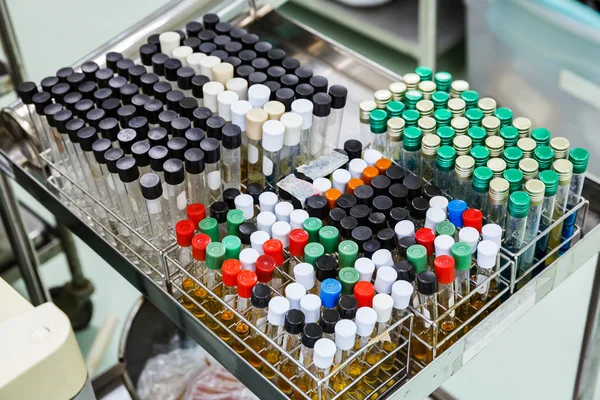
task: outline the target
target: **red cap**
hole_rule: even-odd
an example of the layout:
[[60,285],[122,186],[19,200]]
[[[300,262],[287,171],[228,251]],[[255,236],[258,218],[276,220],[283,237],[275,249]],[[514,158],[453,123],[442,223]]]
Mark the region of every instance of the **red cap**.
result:
[[358,304],[358,308],[365,307],[372,307],[373,298],[375,294],[375,290],[374,286],[370,282],[364,281],[358,281],[354,287],[354,296],[356,299]]
[[206,249],[211,240],[209,236],[205,234],[196,234],[192,240],[192,254],[194,258],[199,261],[206,261]]
[[455,279],[455,263],[454,258],[448,255],[442,255],[435,258],[434,263],[434,269],[437,279],[440,284],[451,284]]
[[222,265],[222,281],[225,286],[232,287],[236,286],[237,282],[237,278],[238,274],[242,271],[242,265],[240,261],[236,259],[227,259]]
[[187,206],[186,210],[189,221],[190,219],[194,223],[196,228],[197,228],[200,221],[206,218],[206,210],[204,205],[199,203],[194,203]]
[[465,227],[472,227],[476,229],[480,234],[482,230],[482,223],[483,219],[482,212],[478,209],[470,208],[463,213],[463,221]]
[[269,255],[264,254],[258,257],[256,261],[256,269],[255,271],[259,282],[265,283],[270,282],[272,278],[273,272],[276,266],[276,261]]
[[178,245],[182,247],[188,247],[192,245],[192,239],[194,236],[195,226],[193,222],[189,220],[182,220],[177,222],[175,226],[176,237]]
[[297,257],[304,257],[304,247],[308,244],[309,236],[307,232],[302,229],[299,228],[291,230],[289,237],[289,250],[291,255]]
[[427,228],[421,228],[416,231],[415,238],[417,243],[425,247],[428,255],[432,255],[434,252],[434,247],[435,233],[431,229]]
[[257,276],[255,272],[248,270],[242,270],[237,276],[237,282],[238,296],[244,298],[251,298],[252,292],[253,287],[257,284]]
[[277,239],[269,239],[263,243],[263,250],[265,254],[271,256],[274,260],[276,265],[278,266],[282,265],[284,261],[283,250],[283,245],[281,241]]

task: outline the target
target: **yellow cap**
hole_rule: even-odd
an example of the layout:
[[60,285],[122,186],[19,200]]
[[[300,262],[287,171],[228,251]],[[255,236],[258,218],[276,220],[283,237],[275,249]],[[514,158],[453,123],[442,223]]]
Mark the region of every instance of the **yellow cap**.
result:
[[253,108],[246,113],[246,133],[248,138],[252,140],[262,140],[262,127],[264,123],[268,120],[268,114],[265,110],[257,108]]

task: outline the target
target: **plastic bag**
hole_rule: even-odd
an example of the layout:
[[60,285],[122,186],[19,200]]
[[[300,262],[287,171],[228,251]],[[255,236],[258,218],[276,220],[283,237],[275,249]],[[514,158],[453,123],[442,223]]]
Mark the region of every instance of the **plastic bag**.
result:
[[223,367],[216,362],[212,362],[212,365],[201,372],[190,382],[182,400],[259,400],[256,396]]

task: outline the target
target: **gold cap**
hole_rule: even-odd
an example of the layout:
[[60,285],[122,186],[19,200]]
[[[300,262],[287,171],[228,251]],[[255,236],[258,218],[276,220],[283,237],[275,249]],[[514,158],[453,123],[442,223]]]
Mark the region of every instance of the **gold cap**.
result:
[[453,118],[451,121],[451,126],[455,131],[456,135],[464,135],[466,134],[470,124],[468,119],[462,116],[458,116],[460,117]]
[[488,136],[498,135],[501,123],[499,119],[496,117],[492,115],[493,116],[485,116],[482,121],[482,127],[485,129]]
[[553,170],[558,174],[559,178],[559,185],[567,184],[571,181],[573,166],[571,162],[565,159],[559,159],[553,162]]
[[452,82],[451,87],[451,93],[450,91],[451,98],[456,98],[460,97],[461,93],[467,90],[469,90],[470,86],[469,83],[463,80],[456,80]]
[[550,146],[554,151],[554,155],[555,159],[563,159],[567,158],[569,148],[570,144],[569,140],[563,137],[555,137],[550,140]]
[[420,81],[420,77],[418,74],[414,73],[408,73],[403,76],[404,83],[406,84],[408,90],[412,90],[417,89],[417,87]]
[[427,116],[423,116],[425,117],[421,117],[418,121],[418,126],[422,131],[424,136],[428,134],[430,134],[434,133],[437,124],[435,119],[431,117]]
[[389,139],[393,142],[398,142],[402,140],[404,130],[405,126],[405,120],[399,117],[392,117],[387,122],[388,131],[388,135]]
[[466,155],[462,155],[457,157],[455,161],[455,175],[460,178],[470,178],[473,174],[475,163],[474,159],[470,156]]
[[493,98],[485,97],[486,98],[481,98],[478,102],[478,108],[480,108],[483,112],[485,116],[492,116],[494,113],[497,107],[497,103],[496,102]]
[[540,205],[543,201],[545,192],[545,184],[541,181],[537,179],[532,179],[527,181],[525,185],[525,191],[529,194],[532,206]]
[[536,160],[530,158],[526,158],[519,161],[518,165],[519,169],[523,174],[523,179],[526,181],[536,178],[538,171],[539,166]]
[[233,65],[229,63],[222,62],[212,67],[213,76],[213,80],[221,83],[225,86],[226,82],[234,77],[234,70]]
[[436,92],[436,84],[432,81],[421,81],[418,85],[418,91],[419,89],[422,93],[423,92],[425,98],[428,99],[430,98],[432,93]]
[[472,145],[472,140],[469,136],[465,135],[460,135],[462,136],[455,136],[453,140],[453,146],[456,151],[458,157],[459,156],[468,155],[471,149]]
[[501,157],[504,149],[504,140],[499,136],[488,136],[485,141],[485,146],[490,152],[490,157]]
[[[421,100],[416,103],[416,109],[420,114],[422,117],[425,116],[429,116],[433,115],[434,109],[434,105],[432,101],[425,99]],[[430,81],[425,81],[428,82]]]
[[501,177],[506,169],[506,163],[503,159],[499,158],[491,158],[486,164],[486,166],[492,170],[494,178],[495,177]]
[[513,125],[519,132],[519,138],[528,137],[531,135],[531,130],[532,124],[531,120],[525,117],[518,117],[513,120]]
[[531,158],[532,154],[532,153],[535,149],[537,145],[535,141],[531,138],[527,137],[528,138],[520,138],[517,142],[517,147],[523,151],[523,157],[526,158]]
[[394,82],[389,85],[389,90],[392,94],[392,98],[393,100],[402,101],[407,90],[407,85],[403,82]]
[[267,112],[263,109],[253,108],[246,113],[246,133],[248,138],[252,140],[262,140],[262,127],[264,123],[268,120],[269,116]]
[[359,118],[361,123],[365,123],[369,124],[369,122],[370,112],[376,109],[377,107],[375,101],[371,100],[364,100],[359,104],[360,114]]
[[422,136],[421,150],[423,154],[428,155],[435,156],[441,144],[441,140],[439,136],[432,134],[428,135]]
[[263,109],[267,112],[269,116],[269,120],[279,120],[281,117],[285,112],[285,105],[282,103],[278,101],[268,101],[263,107]]
[[507,202],[509,193],[510,184],[506,179],[497,177],[491,180],[489,186],[489,198],[491,203],[498,204],[502,204]]

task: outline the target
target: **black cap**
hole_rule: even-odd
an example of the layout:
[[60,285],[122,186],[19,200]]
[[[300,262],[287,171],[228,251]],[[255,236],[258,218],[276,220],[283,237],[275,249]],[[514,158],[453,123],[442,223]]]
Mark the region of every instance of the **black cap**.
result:
[[208,14],[204,14],[202,22],[204,26],[205,30],[214,30],[216,26],[220,21],[220,19],[218,15],[213,13],[206,13]]
[[[94,156],[96,160],[99,164],[106,164],[105,156],[105,152],[112,148],[112,144],[110,140],[104,138],[96,140],[92,143],[92,149]],[[123,151],[119,149],[119,151]]]
[[141,77],[146,74],[146,68],[142,65],[135,65],[128,69],[128,71],[129,81],[134,84],[138,86],[142,85],[141,84]]
[[79,86],[86,80],[86,75],[81,72],[75,72],[67,77],[67,83],[71,86],[71,90],[75,91],[78,90]]
[[340,236],[346,240],[350,239],[352,236],[352,232],[357,226],[358,228],[358,222],[355,217],[350,216],[346,216],[340,220],[340,224],[339,228]]
[[81,93],[84,99],[88,99],[92,100],[93,99],[93,95],[94,93],[97,89],[96,83],[92,81],[86,81],[79,85],[78,91]]
[[344,295],[339,298],[338,304],[338,308],[341,319],[345,319],[352,320],[354,319],[358,308],[358,303],[355,297],[351,295]]
[[159,121],[159,117],[163,111],[163,102],[157,99],[153,99],[149,101],[144,105],[144,114],[146,118],[150,124],[157,124]]
[[262,283],[258,283],[252,288],[251,303],[253,307],[263,309],[268,307],[268,304],[271,298],[271,292],[269,286]]
[[123,55],[121,53],[115,52],[110,52],[106,54],[106,66],[116,72],[117,70],[117,62],[122,59],[123,59]]
[[168,139],[168,134],[166,129],[161,127],[156,127],[149,130],[148,135],[149,142],[153,147],[161,145],[166,147]]
[[173,82],[177,81],[177,72],[181,67],[182,69],[182,64],[180,60],[173,58],[168,58],[164,63],[165,73],[165,77],[168,81]]
[[368,220],[368,224],[371,229],[373,232],[377,232],[382,229],[386,228],[387,224],[386,218],[385,214],[384,214],[380,212],[373,212],[369,215]]
[[152,66],[152,57],[159,52],[158,48],[154,45],[149,43],[140,46],[139,51],[141,61],[144,66]]
[[328,80],[324,77],[319,75],[314,75],[316,76],[311,77],[309,82],[314,88],[316,93],[327,93],[328,84]]
[[340,319],[340,316],[337,310],[328,308],[323,310],[320,320],[320,326],[323,332],[329,334],[335,334],[335,326]]
[[406,207],[408,202],[408,192],[409,192],[407,187],[400,183],[394,183],[389,187],[388,191],[389,195],[392,200],[395,207]]
[[277,82],[273,81],[267,81],[263,83],[263,84],[269,88],[271,93],[270,92],[269,100],[271,101],[276,100],[276,92],[281,89],[281,84]]
[[300,61],[293,57],[286,57],[281,61],[281,66],[285,69],[287,74],[293,74],[295,70],[301,66]]
[[220,160],[220,145],[218,140],[213,138],[208,137],[201,142],[200,146],[201,150],[205,153],[205,157],[206,163],[213,164]]
[[201,41],[198,37],[189,37],[184,40],[183,45],[191,48],[193,52],[199,52],[199,46],[200,46],[202,42]]
[[388,228],[384,228],[377,232],[376,236],[379,241],[384,249],[391,251],[396,248],[397,244],[397,238],[394,229]]
[[133,182],[139,178],[139,171],[137,161],[132,157],[127,156],[119,159],[116,163],[117,168],[119,177],[122,182],[127,183]]
[[138,139],[137,134],[134,129],[129,128],[125,128],[120,131],[117,135],[118,142],[121,149],[127,154],[131,154],[131,147]]
[[145,104],[151,100],[149,96],[145,94],[141,93],[137,93],[139,94],[134,95],[131,100],[131,105],[135,106],[137,113],[141,115],[145,113],[144,108]]
[[101,107],[105,112],[107,117],[110,117],[115,118],[119,115],[117,115],[117,111],[121,106],[121,102],[116,98],[112,97],[107,99],[102,102]]
[[408,195],[409,201],[417,197],[421,196],[422,190],[422,179],[417,176],[410,174],[408,174],[403,181],[404,186],[406,186],[408,190]]
[[118,95],[119,97],[121,87],[127,84],[127,80],[125,77],[121,76],[116,76],[112,78],[111,78],[108,83],[108,87],[112,90],[113,96],[117,97]]
[[306,323],[302,331],[301,340],[302,345],[308,348],[313,348],[316,343],[322,336],[322,330],[319,324],[315,323]]
[[197,37],[198,33],[203,30],[203,24],[197,21],[191,21],[187,23],[185,27],[187,36],[190,37]]
[[343,218],[347,216],[347,212],[342,209],[338,207],[336,207],[329,211],[327,223],[332,226],[336,227],[339,231],[340,227],[340,223],[342,219]]
[[17,87],[17,91],[21,99],[24,104],[33,104],[32,96],[38,92],[37,85],[33,82],[23,82]]
[[283,88],[289,88],[295,90],[296,86],[299,84],[299,80],[297,76],[293,74],[286,74],[281,77],[280,82]]
[[161,53],[157,53],[153,55],[151,59],[152,63],[152,67],[153,73],[159,76],[164,76],[165,74],[165,62],[169,59],[168,55]]
[[238,234],[239,232],[239,237],[243,245],[249,245],[251,244],[250,239],[251,234],[257,231],[257,228],[255,224],[250,222],[243,222],[239,227]]
[[98,125],[98,129],[103,137],[113,142],[117,140],[117,135],[120,129],[118,121],[112,117],[108,117],[100,121]]
[[326,198],[321,195],[315,195],[306,199],[305,205],[305,209],[308,213],[310,217],[314,217],[323,220],[327,217],[327,207],[328,203]]
[[[241,43],[239,42],[231,41],[227,43],[226,43],[223,49],[227,52],[228,56],[236,56],[242,51],[243,47]],[[241,59],[240,62],[241,64]]]
[[35,106],[36,112],[40,115],[44,115],[44,108],[52,103],[51,97],[50,93],[44,91],[36,93],[32,97],[32,102]]
[[267,71],[270,66],[270,65],[269,61],[265,58],[261,57],[258,57],[253,60],[252,59],[251,65],[255,70],[257,72],[262,72],[266,74]]
[[59,69],[56,73],[56,75],[60,82],[67,82],[67,77],[74,73],[74,69],[70,67],[64,67]]
[[239,126],[232,124],[228,124],[230,125],[225,125],[222,129],[222,144],[224,148],[229,149],[236,149],[240,147],[242,141],[241,130]]
[[295,89],[296,98],[299,99],[303,99],[312,100],[312,98],[314,94],[314,89],[310,84],[306,83],[302,83],[302,84],[297,85]]
[[407,236],[398,240],[398,247],[400,255],[404,258],[406,258],[408,248],[413,245],[416,244],[416,240],[412,237]]
[[398,280],[409,281],[407,282],[413,283],[415,278],[415,272],[414,265],[409,261],[405,259],[393,265],[393,267],[396,271],[398,276]]
[[184,136],[188,143],[188,147],[191,148],[198,148],[198,150],[200,146],[200,142],[205,138],[205,133],[202,129],[198,128],[190,128],[185,132]]
[[167,93],[166,94],[166,99],[167,109],[174,111],[178,113],[180,112],[180,101],[185,98],[185,95],[179,90],[172,90]]
[[356,199],[357,204],[361,204],[370,207],[374,196],[374,190],[371,186],[367,185],[360,185],[354,189],[353,195]]
[[145,173],[140,179],[140,185],[142,193],[145,199],[152,200],[157,199],[161,197],[163,193],[162,186],[160,178],[157,174],[153,173]]
[[243,36],[242,35],[241,41],[245,49],[253,49],[255,44],[259,42],[260,39],[258,35],[251,33],[249,33]]
[[220,35],[229,35],[230,31],[233,29],[233,25],[231,23],[227,22],[219,22],[215,27],[215,32]]
[[244,79],[248,80],[251,73],[255,72],[253,67],[249,65],[239,65],[235,70],[235,77],[240,77]]
[[82,127],[77,133],[78,141],[82,150],[87,151],[92,151],[92,145],[98,138],[98,136],[95,128],[91,127]]
[[411,218],[420,220],[425,219],[427,211],[429,207],[429,203],[428,200],[422,197],[417,197],[412,200],[411,205],[409,210]]
[[205,169],[204,152],[198,148],[191,148],[186,150],[184,154],[185,169],[187,173],[192,174],[198,174],[202,173]]
[[276,81],[279,81],[282,76],[285,75],[286,72],[284,68],[280,66],[271,66],[267,69],[266,73],[268,77],[268,79]]
[[230,38],[231,36],[233,40],[239,41],[241,42],[242,37],[246,35],[248,33],[246,29],[237,27],[235,27],[229,32]]
[[423,187],[423,197],[427,199],[428,200],[436,196],[440,196],[443,194],[442,193],[441,189],[437,186],[430,184],[428,184]]
[[126,58],[119,60],[116,65],[117,67],[117,71],[118,75],[127,79],[129,76],[128,70],[135,65],[134,61],[130,59],[124,59]]
[[337,199],[336,203],[337,207],[341,208],[345,211],[347,212],[351,209],[350,208],[357,204],[357,199],[353,195],[347,194],[343,194]]
[[252,71],[247,73],[248,76],[251,72],[254,72],[254,67],[251,66],[252,61],[257,58],[257,56],[256,52],[252,50],[247,49],[239,52],[237,56],[241,59],[242,65],[245,65],[249,67],[252,67]]
[[351,235],[351,240],[352,240],[357,243],[359,247],[362,247],[364,243],[372,238],[372,232],[370,228],[366,226],[359,226],[355,228],[354,228]]
[[297,309],[291,309],[286,313],[285,318],[284,327],[286,331],[290,334],[296,335],[301,333],[304,326],[305,316],[303,312]]
[[171,158],[175,158],[183,161],[184,158],[184,154],[188,147],[187,140],[183,137],[174,137],[167,141],[167,147],[169,150],[169,155]]
[[50,76],[43,79],[42,78],[41,84],[42,90],[47,92],[51,92],[52,87],[53,87],[60,82],[56,76]]
[[132,154],[136,161],[138,167],[144,167],[150,165],[150,159],[148,153],[151,147],[149,143],[145,141],[138,141],[132,145],[131,150]]
[[104,157],[108,170],[112,173],[117,173],[119,172],[116,164],[118,160],[125,156],[125,154],[122,149],[118,148],[113,148],[108,150],[104,153]]
[[389,213],[390,222],[389,220],[390,227],[394,228],[398,222],[405,220],[408,218],[408,211],[403,207],[395,207],[390,210],[390,215]]
[[338,263],[334,256],[328,255],[324,255],[316,259],[315,263],[316,275],[316,279],[321,282],[325,280],[330,278],[335,279],[337,276]]
[[187,118],[188,120],[192,120],[193,118],[193,112],[197,107],[198,109],[198,100],[192,97],[186,97],[181,100],[180,99],[179,105],[180,115],[183,117]]
[[291,107],[292,103],[294,100],[295,94],[293,90],[288,88],[282,88],[278,90],[277,90],[276,94],[275,99],[276,100],[284,104],[286,112],[287,112],[291,111]]
[[265,190],[265,189],[261,184],[257,183],[252,183],[247,186],[246,190],[247,194],[251,195],[253,199],[254,204],[257,205],[259,204],[259,197]]
[[349,161],[353,159],[360,158],[361,158],[362,148],[362,144],[359,140],[351,139],[344,142],[344,149],[348,155]]
[[[217,50],[217,46],[214,43],[210,42],[203,42],[199,47],[199,52],[201,53],[208,54],[212,54],[212,53]],[[214,39],[214,32],[210,31],[204,31],[200,33],[204,36],[212,36]]]
[[372,207],[374,212],[379,212],[383,213],[386,217],[390,214],[389,213],[393,206],[393,203],[390,197],[383,195],[378,195],[380,196],[376,196],[373,200]]
[[230,209],[235,209],[235,197],[236,197],[241,194],[240,190],[236,188],[228,188],[223,191],[223,199],[227,204]]
[[93,126],[94,128],[98,128],[99,122],[103,119],[105,118],[106,114],[104,110],[102,109],[92,109],[86,114],[85,118],[90,126]]
[[305,67],[298,67],[294,72],[294,74],[298,77],[299,81],[299,83],[304,83],[309,84],[310,80],[313,76],[313,71],[311,68]]
[[85,126],[85,121],[82,121],[84,120],[77,118],[73,118],[75,119],[72,119],[66,123],[65,128],[70,139],[72,143],[78,143],[77,132]]
[[195,109],[193,113],[193,123],[194,127],[202,129],[206,132],[207,128],[207,121],[212,115],[212,111],[207,107],[200,107]]
[[156,46],[159,52],[161,51],[160,38],[159,39],[160,34],[152,34],[147,38],[147,42]]
[[330,115],[331,109],[331,97],[325,93],[321,92],[317,93],[313,96],[313,102],[314,106],[313,111],[313,115],[317,117],[325,117]]
[[249,87],[255,84],[262,84],[267,81],[267,76],[266,74],[262,72],[257,71],[251,73],[248,78],[249,83]]
[[218,223],[227,223],[227,215],[229,208],[226,202],[222,201],[216,201],[209,206],[210,216],[216,219]]
[[71,112],[75,112],[75,104],[80,101],[83,97],[81,93],[77,92],[72,92],[66,94],[63,99],[63,102],[66,108],[70,110]]
[[146,140],[148,136],[149,126],[148,122],[146,118],[142,116],[138,116],[131,119],[129,123],[130,128],[135,130],[137,135],[137,140]]
[[140,78],[142,91],[145,94],[149,96],[154,96],[154,85],[159,82],[159,76],[154,73],[146,73]]
[[99,68],[98,64],[92,61],[87,61],[82,64],[81,69],[85,76],[87,81],[92,81],[94,80],[96,71],[100,69]]
[[368,258],[372,258],[373,254],[380,249],[381,249],[381,244],[378,240],[374,239],[370,239],[363,243],[362,246],[364,257]]
[[253,49],[257,54],[260,57],[266,57],[268,53],[272,48],[272,45],[268,42],[264,41],[260,41],[255,44]]
[[272,65],[281,65],[286,56],[286,52],[284,50],[277,48],[272,48],[267,54],[267,58],[271,64]]
[[93,95],[94,103],[95,101],[96,106],[100,107],[103,101],[111,97],[112,95],[112,90],[108,88],[103,88],[96,90]]
[[171,121],[171,132],[174,137],[179,137],[183,138],[185,134],[186,131],[191,128],[191,122],[188,118],[182,117],[177,117]]
[[374,177],[373,177],[371,181],[371,185],[374,189],[374,193],[376,196],[381,195],[385,195],[389,194],[389,188],[391,185],[391,181],[387,176],[383,175],[379,175]]
[[102,68],[98,70],[97,70],[95,74],[95,80],[99,88],[108,88],[108,84],[109,80],[113,78],[114,74],[115,73],[111,70],[113,69],[106,68]]
[[66,94],[70,91],[70,86],[66,83],[58,83],[51,89],[51,93],[53,97],[57,103],[63,103],[63,99]]
[[195,75],[194,69],[190,67],[180,67],[176,72],[177,82],[179,89],[184,90],[192,90],[192,80]]
[[203,97],[203,85],[211,81],[210,80],[207,76],[203,75],[197,75],[192,78],[192,93],[195,98],[198,98],[202,99]]
[[51,127],[55,127],[56,126],[54,120],[54,115],[63,109],[62,105],[60,104],[54,103],[47,105],[44,109],[44,115],[46,115],[48,123]]
[[437,282],[435,273],[431,271],[423,271],[417,275],[417,288],[419,293],[426,295],[432,295],[437,293]]
[[185,173],[184,166],[183,162],[179,159],[171,158],[163,163],[164,176],[165,182],[170,185],[177,185],[183,183],[185,178]]
[[[231,38],[229,36],[225,35],[218,35],[213,39],[213,43],[217,46],[217,50],[224,51],[225,47],[227,43],[231,42]],[[227,52],[226,54],[225,52],[226,56],[228,56]]]
[[218,116],[212,116],[206,120],[206,136],[210,138],[214,138],[220,141],[222,140],[222,128],[226,125],[226,121],[222,117]]
[[[221,62],[223,62],[231,64],[234,69],[240,66],[242,62],[241,61],[238,56],[231,56],[231,55],[227,57]],[[234,42],[230,43],[231,44]]]
[[161,112],[158,116],[158,122],[160,126],[161,127],[167,130],[167,133],[171,135],[172,133],[172,129],[171,122],[178,117],[177,113],[171,110],[166,110]]
[[157,172],[163,171],[163,164],[168,158],[169,150],[164,146],[159,145],[157,146],[153,146],[149,151],[150,163],[151,169]]
[[59,133],[63,134],[67,134],[68,132],[66,128],[67,123],[72,119],[73,115],[73,114],[70,110],[64,109],[62,110],[57,112],[53,117],[55,125]]

